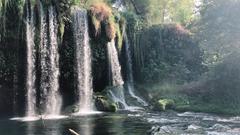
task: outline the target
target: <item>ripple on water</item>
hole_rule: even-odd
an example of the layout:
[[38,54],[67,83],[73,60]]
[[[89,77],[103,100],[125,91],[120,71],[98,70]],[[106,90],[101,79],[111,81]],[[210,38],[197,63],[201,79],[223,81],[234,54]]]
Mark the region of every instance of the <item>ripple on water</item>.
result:
[[225,118],[221,118],[217,119],[218,122],[222,122],[233,123],[238,123],[236,124],[240,123],[240,117],[238,116],[236,117]]
[[169,123],[167,124],[174,123],[180,122],[176,119],[172,119],[162,118],[147,118],[147,121],[150,123],[159,123],[166,124]]

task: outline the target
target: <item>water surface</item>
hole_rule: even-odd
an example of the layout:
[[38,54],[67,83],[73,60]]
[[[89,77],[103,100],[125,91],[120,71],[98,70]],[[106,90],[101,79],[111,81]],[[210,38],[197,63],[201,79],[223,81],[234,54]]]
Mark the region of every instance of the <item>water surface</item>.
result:
[[183,113],[177,113],[173,112],[169,113],[150,113],[137,111],[133,112],[129,112],[107,113],[83,116],[74,116],[63,119],[58,119],[42,120],[27,122],[4,119],[0,120],[0,135],[71,135],[67,129],[72,129],[77,132],[81,135],[162,135],[166,134],[167,135],[172,134],[181,135],[192,134],[199,135],[204,134],[213,135],[240,135],[240,117],[228,117],[208,114],[202,113],[193,113],[189,112]]

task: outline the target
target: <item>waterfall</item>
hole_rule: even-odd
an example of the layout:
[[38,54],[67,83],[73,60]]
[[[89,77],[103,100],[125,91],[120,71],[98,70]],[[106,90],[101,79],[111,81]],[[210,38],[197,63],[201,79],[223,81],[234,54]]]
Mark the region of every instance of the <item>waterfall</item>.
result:
[[117,9],[117,10],[122,12],[126,10],[126,9],[122,0],[115,0],[115,1],[112,6],[112,7]]
[[36,62],[35,56],[35,52],[34,45],[35,47],[34,40],[34,26],[33,15],[33,11],[31,11],[31,7],[29,4],[27,7],[26,25],[26,42],[27,48],[26,46],[27,56],[27,73],[26,80],[27,98],[27,103],[26,108],[27,106],[26,112],[26,116],[28,117],[36,115],[36,108],[35,110],[36,104],[36,93],[35,82],[36,78],[35,73],[35,60]]
[[118,57],[118,55],[115,44],[115,40],[113,40],[107,44],[108,61],[109,65],[109,85],[111,86],[115,86],[111,89],[110,93],[110,97],[117,103],[121,103],[122,104],[124,109],[128,108],[128,106],[125,100],[124,91],[123,87],[121,86],[125,83],[124,82],[121,75],[121,69]]
[[43,114],[46,115],[59,115],[60,113],[62,102],[59,91],[59,56],[57,38],[57,34],[58,30],[56,13],[53,7],[49,7],[48,12],[48,19],[44,12],[42,8],[41,9],[41,40],[40,47],[41,75],[41,84],[40,88],[41,94],[41,98],[40,102],[43,107]]
[[130,109],[129,108],[128,104],[127,104],[125,99],[124,90],[123,86],[119,86],[111,88],[110,92],[109,90],[109,95],[114,102],[118,104],[118,108],[126,109]]
[[135,98],[136,100],[144,106],[145,106],[149,105],[141,98],[135,94],[134,82],[133,75],[132,62],[131,51],[130,46],[127,35],[128,34],[124,33],[125,44],[125,48],[127,61],[126,60],[127,74],[126,85],[129,93],[131,97]]
[[75,43],[76,52],[75,53],[75,69],[77,77],[76,78],[76,85],[78,93],[79,103],[78,102],[79,108],[79,113],[85,113],[89,112],[93,110],[92,103],[93,90],[92,86],[91,61],[91,51],[89,41],[88,25],[87,16],[87,11],[85,10],[75,9],[73,15],[73,27]]
[[124,84],[124,82],[122,78],[121,71],[121,67],[119,62],[118,55],[115,45],[115,40],[113,40],[107,44],[107,49],[109,65],[109,81],[111,86],[120,86]]

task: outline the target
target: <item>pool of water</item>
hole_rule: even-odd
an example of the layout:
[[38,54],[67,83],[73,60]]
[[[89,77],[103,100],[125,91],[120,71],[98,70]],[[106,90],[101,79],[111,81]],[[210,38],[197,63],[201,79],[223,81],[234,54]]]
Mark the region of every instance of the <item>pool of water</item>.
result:
[[171,134],[182,135],[192,134],[199,135],[203,134],[214,135],[240,135],[240,117],[228,117],[208,114],[202,113],[193,113],[189,112],[183,113],[170,112],[166,113],[159,113],[139,111],[129,112],[131,111],[123,111],[116,113],[101,113],[89,115],[82,116],[71,116],[59,119],[50,119],[31,121],[23,121],[16,119],[15,120],[3,119],[0,120],[0,135],[71,135],[68,129],[72,129],[81,135],[162,135],[166,134],[167,135]]

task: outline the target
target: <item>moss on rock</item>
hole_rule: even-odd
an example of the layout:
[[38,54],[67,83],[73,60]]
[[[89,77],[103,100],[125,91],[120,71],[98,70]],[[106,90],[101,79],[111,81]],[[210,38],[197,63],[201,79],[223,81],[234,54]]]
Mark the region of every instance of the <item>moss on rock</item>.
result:
[[173,109],[175,105],[175,104],[174,100],[170,99],[160,99],[156,104],[155,102],[154,109],[155,110],[160,111],[164,111],[168,109]]
[[116,112],[117,110],[117,105],[113,102],[110,101],[110,100],[103,96],[97,96],[95,100],[95,105],[97,109],[97,110],[107,112]]
[[70,105],[72,106],[68,106],[64,109],[63,113],[66,114],[70,114],[75,113],[79,111],[79,107],[76,105]]

